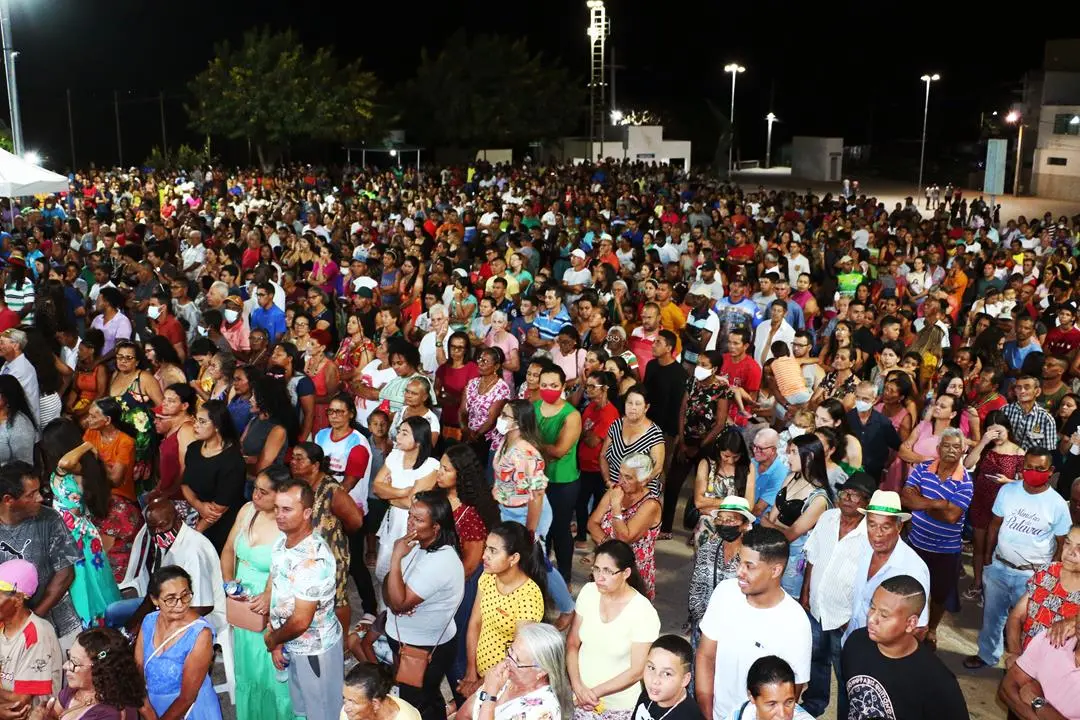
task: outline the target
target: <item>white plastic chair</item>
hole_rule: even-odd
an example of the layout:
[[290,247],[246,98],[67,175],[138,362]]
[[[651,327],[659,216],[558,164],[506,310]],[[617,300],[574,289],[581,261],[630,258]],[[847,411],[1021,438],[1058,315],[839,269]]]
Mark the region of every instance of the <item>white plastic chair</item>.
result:
[[221,649],[226,681],[213,687],[215,693],[227,693],[230,702],[235,706],[235,671],[233,647],[233,633],[232,626],[227,625],[217,633],[216,643]]

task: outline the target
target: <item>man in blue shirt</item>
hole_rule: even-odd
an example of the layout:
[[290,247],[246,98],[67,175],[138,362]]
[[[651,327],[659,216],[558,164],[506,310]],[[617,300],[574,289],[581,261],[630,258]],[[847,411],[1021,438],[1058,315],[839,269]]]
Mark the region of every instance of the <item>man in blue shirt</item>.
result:
[[1000,489],[992,509],[993,515],[988,532],[983,588],[984,616],[978,639],[978,654],[965,658],[964,667],[974,669],[996,665],[1002,653],[1002,633],[1010,610],[1027,591],[1027,584],[1033,573],[1052,560],[1060,550],[1071,527],[1071,519],[1068,504],[1049,484],[1052,471],[1050,451],[1039,448],[1030,448],[1025,455],[1022,482],[1008,483]]
[[752,513],[759,518],[775,503],[776,495],[790,470],[783,459],[779,457],[777,448],[779,439],[778,433],[769,427],[759,431],[754,437],[751,449],[755,468],[755,502]]
[[251,330],[259,328],[265,330],[268,336],[270,346],[276,343],[287,331],[284,312],[273,303],[274,289],[272,284],[268,282],[258,284],[256,295],[257,306],[250,312],[249,325]]
[[567,325],[571,325],[572,321],[563,302],[563,294],[560,288],[549,286],[544,290],[543,297],[545,308],[539,313],[534,322],[546,349],[553,345],[560,330]]

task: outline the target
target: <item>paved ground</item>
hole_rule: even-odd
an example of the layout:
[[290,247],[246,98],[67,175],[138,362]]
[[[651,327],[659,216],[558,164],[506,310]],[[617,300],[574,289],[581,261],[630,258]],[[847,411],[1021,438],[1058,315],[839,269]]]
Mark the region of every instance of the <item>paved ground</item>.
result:
[[[793,177],[789,168],[773,168],[768,170],[747,170],[735,173],[736,180],[745,188],[755,188],[760,185],[770,189],[783,189],[804,192],[810,187],[819,195],[828,192],[838,194],[841,188],[840,183],[828,183]],[[1002,206],[1001,217],[1003,221],[1023,215],[1029,218],[1041,216],[1049,210],[1056,218],[1062,214],[1072,216],[1080,211],[1080,199],[1070,201],[1048,199],[1026,196],[1015,198],[1011,195],[997,196],[996,202]],[[856,176],[860,183],[860,193],[878,197],[891,210],[896,202],[902,202],[905,197],[911,195],[920,202],[920,209],[926,207],[921,194],[916,198],[914,184],[874,178],[863,179]],[[970,199],[983,195],[978,189],[963,189],[963,196]]]

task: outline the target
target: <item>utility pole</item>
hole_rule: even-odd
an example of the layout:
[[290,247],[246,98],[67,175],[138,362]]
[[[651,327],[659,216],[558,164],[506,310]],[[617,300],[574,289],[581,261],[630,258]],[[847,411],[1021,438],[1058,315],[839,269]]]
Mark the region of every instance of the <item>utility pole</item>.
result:
[[165,117],[164,94],[162,90],[159,95],[159,105],[161,122],[162,140],[162,152],[164,157],[168,157],[168,151],[166,135],[166,122]]
[[11,129],[14,153],[21,157],[24,152],[23,136],[15,70],[15,60],[18,54],[13,47],[9,0],[0,0],[0,40],[2,40],[3,57],[9,106]]
[[66,89],[67,110],[69,130],[69,136],[71,148],[71,153],[72,171],[74,172],[78,166],[76,160],[75,143],[75,139],[73,127],[73,117],[71,99],[71,88]]
[[114,109],[116,124],[117,141],[118,151],[118,165],[123,168],[122,142],[120,118],[119,111],[118,91],[114,90]]

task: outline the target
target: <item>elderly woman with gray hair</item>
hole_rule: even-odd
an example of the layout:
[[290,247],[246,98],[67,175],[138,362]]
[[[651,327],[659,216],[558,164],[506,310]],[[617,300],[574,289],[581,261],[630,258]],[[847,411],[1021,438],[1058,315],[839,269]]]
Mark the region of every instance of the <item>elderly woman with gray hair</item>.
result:
[[518,627],[513,641],[507,649],[505,659],[490,669],[485,675],[481,689],[467,699],[457,713],[456,720],[570,720],[574,713],[573,697],[566,662],[564,637],[553,626],[539,623],[525,623]]
[[654,485],[650,487],[649,480],[655,467],[651,456],[644,453],[634,453],[622,460],[618,480],[597,505],[588,521],[588,531],[597,546],[610,539],[620,540],[630,545],[634,552],[636,564],[644,583],[647,597],[652,601],[655,596],[655,544],[660,528],[662,506],[659,489]]

